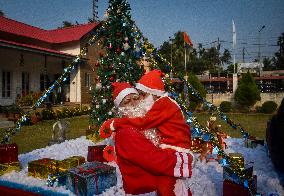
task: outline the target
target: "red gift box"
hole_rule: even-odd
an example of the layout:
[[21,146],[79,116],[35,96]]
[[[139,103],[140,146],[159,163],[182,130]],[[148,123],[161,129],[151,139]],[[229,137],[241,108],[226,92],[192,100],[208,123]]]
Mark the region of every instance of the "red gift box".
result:
[[245,186],[240,185],[228,180],[224,180],[223,183],[223,196],[250,196],[249,190],[244,187]]
[[1,144],[0,147],[0,163],[2,164],[16,162],[18,161],[18,148],[17,144],[13,143],[14,144]]
[[3,186],[0,186],[0,195],[13,196],[20,196],[18,195],[23,196],[41,196],[38,194],[26,191],[19,189],[12,188]]
[[103,156],[103,151],[106,146],[107,145],[98,145],[96,146],[88,146],[88,151],[87,160],[88,162],[97,161],[102,162],[106,162],[106,161]]

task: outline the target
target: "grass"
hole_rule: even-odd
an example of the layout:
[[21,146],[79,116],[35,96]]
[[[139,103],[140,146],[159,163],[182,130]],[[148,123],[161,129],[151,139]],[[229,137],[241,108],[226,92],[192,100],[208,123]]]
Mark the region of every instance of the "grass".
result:
[[[36,125],[28,126],[23,126],[20,132],[15,134],[10,142],[14,142],[18,144],[19,150],[19,154],[29,152],[35,149],[46,147],[51,139],[52,135],[52,125],[57,121],[53,120],[48,120],[50,121],[45,121],[37,123]],[[85,135],[85,131],[88,127],[89,121],[89,116],[78,116],[80,117],[67,118],[66,120],[70,122],[70,126],[66,135],[67,139],[72,139],[77,138],[83,135]]]
[[[46,147],[51,139],[52,133],[52,126],[55,121],[53,120],[49,121],[40,122],[35,125],[29,126],[23,126],[21,131],[14,136],[13,135],[12,142],[18,143],[19,149],[19,154],[29,152],[35,149]],[[239,123],[243,126],[245,130],[249,132],[252,135],[264,139],[265,135],[266,123],[271,117],[271,115],[261,114],[228,114],[229,118],[234,122],[238,124]],[[81,116],[67,119],[70,123],[69,131],[67,134],[67,138],[70,139],[76,138],[85,135],[85,130],[87,129],[89,121],[89,116]],[[241,137],[241,134],[237,131],[233,130],[229,125],[217,118],[216,124],[222,124],[222,130],[232,137]],[[210,115],[206,113],[197,113],[194,114],[202,125],[205,125],[207,120],[209,119]]]
[[[233,114],[228,114],[228,116],[234,123],[239,124],[250,134],[253,136],[263,139],[265,139],[265,134],[267,123],[267,121],[273,116],[269,114],[249,114],[239,113],[235,113]],[[219,118],[217,118],[216,126],[218,124],[222,125],[221,130],[222,130],[232,137],[238,137],[236,138],[242,137],[242,136],[239,131],[240,130],[235,130],[222,120]],[[198,114],[194,114],[197,118],[200,123],[200,124],[205,125],[210,116],[210,114],[204,113],[196,113]]]

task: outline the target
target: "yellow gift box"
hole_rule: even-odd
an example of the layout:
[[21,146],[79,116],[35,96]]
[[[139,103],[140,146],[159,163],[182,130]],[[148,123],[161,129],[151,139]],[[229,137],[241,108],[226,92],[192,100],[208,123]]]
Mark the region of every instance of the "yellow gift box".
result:
[[16,162],[8,163],[4,164],[0,164],[0,175],[2,175],[8,173],[12,171],[20,171],[21,167],[20,169],[20,162],[18,161]]
[[238,170],[243,169],[245,165],[244,163],[244,159],[242,154],[240,153],[229,153],[229,163],[232,169],[234,170]]
[[58,168],[60,172],[65,172],[70,169],[74,167],[76,167],[84,163],[85,163],[85,158],[81,156],[74,156],[70,157],[61,161],[58,161]]
[[28,163],[28,175],[31,176],[42,178],[45,179],[46,177],[47,179],[49,174],[54,174],[58,172],[58,161],[53,159],[48,158],[44,158],[42,159],[36,160]]

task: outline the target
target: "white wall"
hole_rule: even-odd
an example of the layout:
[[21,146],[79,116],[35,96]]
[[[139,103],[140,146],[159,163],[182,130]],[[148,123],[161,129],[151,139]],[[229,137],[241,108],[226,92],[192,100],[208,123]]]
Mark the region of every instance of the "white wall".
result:
[[80,53],[80,42],[78,41],[70,43],[66,44],[63,44],[55,48],[55,49],[68,54],[77,55]]
[[[1,48],[0,49],[0,105],[8,105],[13,104],[16,98],[17,94],[21,94],[22,90],[21,91],[22,85],[22,72],[28,72],[30,76],[29,81],[30,79],[30,91],[36,92],[40,92],[40,74],[44,72],[44,61],[45,63],[44,55],[29,52],[25,52],[13,49]],[[63,69],[61,63],[62,59],[55,57],[47,56],[47,72],[49,76],[51,81],[54,79],[54,75],[63,73]],[[11,98],[2,98],[2,70],[6,71],[10,71],[12,75],[11,84]],[[24,65],[20,67],[20,57],[23,53]]]
[[70,75],[70,102],[81,102],[81,88],[80,71],[80,66],[79,66],[75,68],[76,69],[72,71]]
[[[232,93],[229,93],[225,94],[207,94],[206,96],[206,100],[214,104],[215,105],[219,106],[222,101],[227,101],[234,102],[234,98]],[[278,105],[279,106],[281,102],[284,97],[284,93],[262,93],[260,94],[261,98],[261,101],[259,101],[255,104],[254,108],[256,106],[261,106],[264,102],[269,101],[273,101],[277,103]]]
[[[80,67],[77,67],[76,70],[73,70],[70,75],[70,92],[69,94],[70,98],[70,102],[81,102],[81,91],[80,72]],[[66,53],[74,55],[78,55],[80,52],[80,43],[81,42],[77,41],[75,42],[64,44],[61,45],[56,48],[55,49],[60,51]]]

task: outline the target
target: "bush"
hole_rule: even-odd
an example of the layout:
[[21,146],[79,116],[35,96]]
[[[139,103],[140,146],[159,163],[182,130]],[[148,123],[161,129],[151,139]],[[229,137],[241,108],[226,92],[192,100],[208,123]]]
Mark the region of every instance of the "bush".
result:
[[63,106],[62,111],[64,118],[68,118],[73,116],[72,113],[67,107],[64,107]]
[[260,91],[259,91],[254,79],[250,73],[249,72],[245,74],[244,74],[238,84],[238,87],[235,93],[234,97],[237,103],[245,108],[245,107],[248,108],[252,106],[258,101],[260,101],[261,97],[260,96]]
[[7,106],[6,106],[4,110],[6,113],[22,113],[23,112],[19,106],[15,104]]
[[260,106],[256,106],[255,109],[256,112],[258,113],[262,113],[262,107]]
[[90,113],[90,109],[86,106],[85,105],[82,109],[81,114],[86,115]]
[[226,113],[231,111],[232,109],[232,103],[228,101],[223,101],[222,103],[221,101],[220,107],[220,111],[225,112]]
[[16,103],[21,106],[31,106],[40,98],[41,94],[40,92],[38,93],[30,93],[24,96],[23,96],[16,100]]
[[263,103],[261,109],[262,112],[265,113],[270,114],[274,112],[275,112],[275,111],[277,108],[277,104],[273,101],[267,101]]
[[76,107],[75,106],[73,115],[76,116],[80,116],[82,113],[80,107]]
[[58,109],[55,111],[56,117],[57,119],[61,119],[65,117],[62,111]]
[[76,114],[76,109],[74,108],[69,108],[69,113],[70,117],[78,116]]
[[44,109],[43,111],[42,109],[41,115],[43,120],[52,120],[56,118],[56,116],[53,110],[49,109]]

